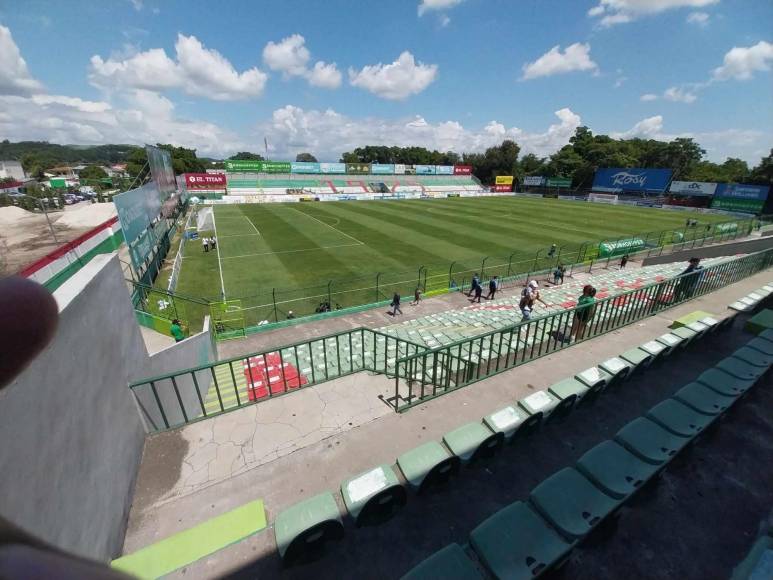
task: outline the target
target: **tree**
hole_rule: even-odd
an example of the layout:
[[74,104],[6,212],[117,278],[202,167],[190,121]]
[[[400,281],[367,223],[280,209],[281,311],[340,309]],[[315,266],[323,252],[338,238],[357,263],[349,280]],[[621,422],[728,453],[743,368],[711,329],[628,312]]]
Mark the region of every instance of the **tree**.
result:
[[232,160],[250,160],[261,161],[265,159],[261,155],[249,152],[238,152],[237,154],[232,156],[227,159]]
[[94,165],[89,165],[79,172],[79,176],[81,180],[97,180],[104,179],[108,177],[107,173],[101,167]]
[[769,155],[762,158],[759,165],[752,170],[751,179],[754,183],[761,184],[766,184],[773,187],[773,149],[771,149]]
[[298,162],[316,162],[318,161],[316,157],[310,153],[304,152],[305,153],[300,153],[296,155],[296,157],[295,161]]

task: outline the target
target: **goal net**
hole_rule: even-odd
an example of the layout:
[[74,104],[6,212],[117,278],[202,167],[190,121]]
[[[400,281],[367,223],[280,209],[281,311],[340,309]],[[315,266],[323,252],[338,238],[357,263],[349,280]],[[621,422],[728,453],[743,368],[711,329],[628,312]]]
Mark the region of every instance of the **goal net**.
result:
[[214,224],[213,207],[203,207],[198,210],[196,221],[196,227],[198,231],[214,231]]
[[590,193],[588,197],[589,201],[598,203],[617,204],[618,202],[618,195],[612,194]]

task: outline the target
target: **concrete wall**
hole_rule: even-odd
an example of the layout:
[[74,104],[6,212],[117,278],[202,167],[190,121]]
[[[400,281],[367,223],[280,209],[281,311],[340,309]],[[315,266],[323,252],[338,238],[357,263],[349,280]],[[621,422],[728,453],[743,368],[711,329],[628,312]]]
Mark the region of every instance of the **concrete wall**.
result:
[[169,348],[156,357],[149,357],[139,330],[118,259],[114,254],[97,256],[54,293],[60,312],[60,324],[51,345],[0,395],[0,505],[0,513],[24,529],[60,547],[85,556],[106,560],[120,552],[145,436],[145,427],[127,383],[149,375],[151,369],[157,373],[169,372],[214,353],[208,332]]
[[767,238],[758,238],[756,239],[746,240],[684,250],[670,254],[661,256],[646,258],[641,262],[643,266],[676,262],[682,261],[687,262],[691,257],[710,258],[724,256],[731,256],[740,253],[751,253],[773,248],[773,239]]

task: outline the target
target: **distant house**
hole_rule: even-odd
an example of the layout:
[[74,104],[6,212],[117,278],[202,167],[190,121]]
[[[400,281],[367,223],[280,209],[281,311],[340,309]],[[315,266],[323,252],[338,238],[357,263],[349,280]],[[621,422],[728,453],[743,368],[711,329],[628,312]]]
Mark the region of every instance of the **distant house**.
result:
[[21,188],[25,185],[20,181],[14,181],[8,182],[0,183],[0,194],[16,194],[21,193]]
[[75,179],[76,177],[72,167],[68,166],[56,166],[58,167],[53,167],[45,171],[44,175],[48,177],[63,177],[67,179]]
[[20,162],[15,160],[0,160],[0,179],[4,179],[11,178],[17,181],[23,181],[27,178]]

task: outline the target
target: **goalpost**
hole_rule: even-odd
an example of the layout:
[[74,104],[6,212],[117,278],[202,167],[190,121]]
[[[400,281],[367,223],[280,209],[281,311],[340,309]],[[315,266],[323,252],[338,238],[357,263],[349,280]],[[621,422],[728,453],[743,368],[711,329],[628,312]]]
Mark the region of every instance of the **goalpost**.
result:
[[206,206],[198,209],[196,219],[196,229],[199,231],[214,231],[215,228],[214,223],[214,219],[213,206]]
[[614,194],[590,193],[588,197],[588,201],[599,203],[614,204],[618,204],[618,195]]

